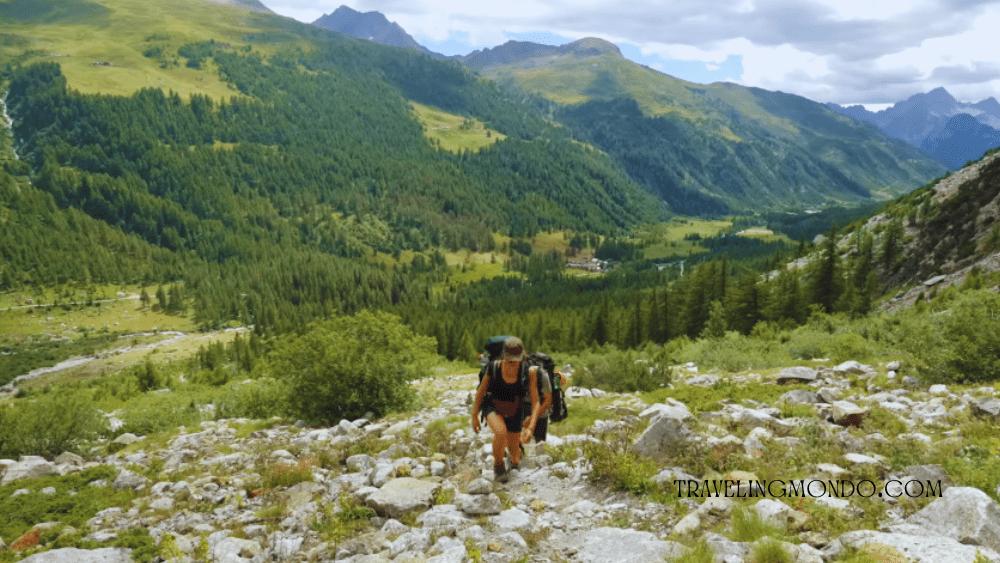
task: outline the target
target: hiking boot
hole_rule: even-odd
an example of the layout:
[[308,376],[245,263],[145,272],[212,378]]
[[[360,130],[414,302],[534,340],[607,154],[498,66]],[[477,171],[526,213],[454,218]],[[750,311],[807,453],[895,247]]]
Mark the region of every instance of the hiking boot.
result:
[[508,475],[504,464],[494,465],[494,472],[495,482],[506,483],[508,479]]

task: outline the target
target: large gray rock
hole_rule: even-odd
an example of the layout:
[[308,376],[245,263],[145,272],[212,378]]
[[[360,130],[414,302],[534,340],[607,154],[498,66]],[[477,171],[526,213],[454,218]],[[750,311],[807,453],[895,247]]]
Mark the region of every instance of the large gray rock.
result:
[[868,415],[869,409],[861,407],[849,401],[836,401],[832,403],[831,418],[834,423],[843,426],[855,426],[859,427]]
[[974,563],[978,553],[994,563],[1000,563],[1000,554],[988,548],[966,545],[951,538],[930,534],[917,526],[893,526],[894,532],[888,533],[865,530],[847,532],[837,540],[845,547],[860,548],[865,545],[872,543],[895,547],[912,563]]
[[63,548],[37,554],[22,560],[21,563],[131,563],[131,550],[123,548],[106,548],[91,550],[85,550],[74,548]]
[[149,480],[145,477],[134,473],[126,469],[123,469],[115,480],[113,486],[115,490],[124,490],[129,489],[136,490],[140,490],[148,484]]
[[652,422],[640,436],[632,447],[633,451],[649,457],[656,457],[668,453],[671,448],[677,445],[696,441],[697,437],[684,423],[685,418],[678,413],[669,414],[663,413],[654,418]]
[[811,404],[819,402],[819,398],[817,393],[802,389],[798,389],[789,391],[782,395],[779,400],[788,404]]
[[487,495],[465,495],[461,498],[460,505],[462,511],[467,514],[472,516],[485,515],[493,515],[500,514],[503,509],[501,500],[497,495],[492,493]]
[[846,361],[833,368],[834,373],[841,374],[862,374],[872,370],[871,368],[856,361]]
[[935,464],[929,465],[919,465],[906,467],[903,471],[904,476],[920,481],[924,487],[933,486],[936,490],[939,482],[942,491],[954,486],[954,482],[950,478],[947,472],[942,466]]
[[815,368],[801,367],[790,367],[782,370],[778,375],[776,379],[778,384],[797,383],[810,383],[816,380],[818,376],[818,372]]
[[685,404],[673,399],[668,399],[668,403],[659,403],[651,405],[639,414],[640,419],[655,419],[662,416],[666,416],[684,422],[693,418],[693,416]]
[[69,452],[65,452],[60,455],[54,460],[57,465],[65,465],[82,466],[84,463],[84,459],[80,456],[76,454]]
[[500,530],[510,530],[514,531],[521,530],[529,530],[533,527],[531,517],[529,514],[516,508],[512,508],[502,512],[498,515],[490,519],[491,523]]
[[22,456],[18,462],[9,466],[3,474],[3,478],[0,482],[0,486],[19,480],[37,478],[59,474],[56,465],[39,456]]
[[788,422],[777,418],[765,410],[749,408],[734,404],[728,404],[723,407],[723,412],[730,421],[739,427],[747,431],[761,427],[766,428],[778,435],[785,436],[791,433],[795,429],[794,425]]
[[425,528],[434,530],[439,529],[458,531],[457,530],[468,527],[473,524],[473,520],[469,518],[459,510],[458,506],[454,505],[436,505],[429,510],[421,514],[417,517],[417,521]]
[[603,527],[591,530],[585,530],[575,534],[571,544],[577,547],[577,551],[572,556],[572,560],[578,563],[648,563],[654,561],[662,561],[667,558],[677,558],[687,550],[680,543],[660,540],[653,534],[648,532],[608,527]]
[[968,487],[950,487],[941,497],[907,519],[907,523],[916,525],[935,533],[951,538],[968,545],[984,546],[1000,553],[1000,506],[984,492],[976,488]]
[[262,552],[260,545],[256,541],[227,537],[217,543],[211,550],[213,560],[219,562],[239,558],[243,558],[247,559],[252,558]]
[[976,400],[970,403],[970,409],[973,414],[980,417],[987,418],[998,421],[1000,421],[1000,400],[990,397]]
[[407,477],[392,479],[380,489],[367,498],[366,504],[380,515],[399,519],[403,514],[431,506],[436,492],[440,488],[439,484]]

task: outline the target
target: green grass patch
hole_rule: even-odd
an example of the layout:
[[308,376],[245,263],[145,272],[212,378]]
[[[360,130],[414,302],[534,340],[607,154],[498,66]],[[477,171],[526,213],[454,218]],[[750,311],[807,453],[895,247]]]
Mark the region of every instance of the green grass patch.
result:
[[611,411],[599,409],[600,407],[610,405],[616,399],[608,398],[584,398],[571,399],[569,406],[569,415],[565,420],[555,423],[550,421],[549,432],[559,435],[584,434],[590,429],[597,420],[612,420],[617,418]]
[[708,387],[699,386],[677,385],[675,389],[660,389],[644,395],[643,399],[647,404],[662,403],[668,398],[672,398],[685,404],[692,413],[717,411],[721,410],[720,401],[727,399],[740,403],[745,399],[749,399],[772,406],[777,406],[779,397],[790,390],[797,389],[809,389],[804,385],[777,385],[753,382],[745,383],[736,383],[729,379],[722,379],[713,385]]
[[[281,19],[211,2],[195,0],[163,0],[156,2],[139,2],[132,0],[9,0],[0,4],[0,34],[29,38],[28,43],[7,41],[0,43],[0,57],[28,63],[54,60],[59,63],[70,87],[84,93],[129,95],[143,88],[150,87],[176,91],[183,99],[194,93],[207,95],[217,100],[227,99],[240,94],[218,78],[214,63],[205,60],[200,70],[186,67],[186,60],[176,54],[178,48],[186,44],[214,39],[218,43],[227,43],[237,48],[266,33],[275,34],[284,23]],[[252,48],[257,52],[271,53],[282,47],[255,41]],[[114,66],[93,66],[93,62],[107,62]],[[304,41],[295,39],[303,48],[308,48]]]
[[424,127],[424,135],[432,145],[457,154],[462,151],[477,152],[498,142],[504,140],[506,136],[491,128],[487,127],[479,120],[450,113],[437,108],[411,101],[414,113]]
[[[10,543],[39,523],[56,521],[80,529],[99,511],[112,507],[127,508],[136,496],[133,491],[117,491],[110,487],[89,487],[88,483],[102,479],[111,482],[117,477],[117,470],[110,466],[102,466],[63,476],[52,476],[14,482],[0,488],[0,536]],[[28,489],[27,495],[11,496],[18,489]],[[42,494],[42,490],[49,487],[55,488],[55,494]]]

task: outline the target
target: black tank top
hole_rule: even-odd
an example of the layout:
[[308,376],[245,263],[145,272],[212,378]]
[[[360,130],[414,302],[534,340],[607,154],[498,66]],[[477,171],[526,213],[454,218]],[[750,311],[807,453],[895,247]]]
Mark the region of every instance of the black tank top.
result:
[[489,370],[490,383],[487,390],[495,404],[499,402],[513,404],[513,408],[516,409],[522,397],[525,395],[526,389],[522,381],[521,370],[523,366],[519,365],[518,376],[514,383],[508,383],[503,379],[501,362],[497,361],[492,364],[493,369]]

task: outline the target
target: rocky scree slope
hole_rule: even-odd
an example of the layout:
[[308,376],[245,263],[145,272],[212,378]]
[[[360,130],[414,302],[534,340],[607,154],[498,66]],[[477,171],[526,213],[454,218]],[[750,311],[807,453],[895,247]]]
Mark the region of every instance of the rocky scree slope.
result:
[[[881,285],[886,288],[904,287],[887,306],[890,310],[914,304],[920,295],[961,284],[975,267],[984,274],[1000,270],[1000,187],[1000,152],[994,152],[980,160],[907,195],[886,207],[851,233],[838,241],[838,250],[845,259],[859,255],[858,234],[872,234],[876,251],[876,267]],[[886,237],[893,237],[894,255],[888,259],[885,255]]]
[[[994,386],[965,391],[938,385],[923,389],[915,379],[900,375],[897,361],[877,368],[848,361],[833,368],[790,367],[773,376],[745,374],[728,378],[732,385],[796,384],[773,405],[728,400],[696,415],[676,399],[648,406],[640,396],[570,388],[571,400],[599,398],[608,419],[598,420],[584,434],[556,436],[556,424],[547,444],[532,445],[521,470],[506,484],[492,481],[490,432],[472,434],[468,421],[474,375],[425,381],[441,402],[402,419],[345,421],[331,428],[275,427],[236,437],[243,420],[206,421],[197,429],[183,429],[163,447],[144,437],[124,435],[116,441],[131,446],[115,454],[86,459],[67,453],[51,462],[35,457],[0,461],[2,485],[107,464],[116,467],[117,479],[87,485],[140,492],[130,509],[104,509],[87,522],[90,540],[106,543],[128,529],[143,528],[173,555],[170,560],[239,563],[274,561],[423,562],[440,563],[539,561],[589,563],[650,562],[683,556],[698,539],[714,549],[715,561],[749,562],[765,540],[729,540],[739,514],[755,514],[783,533],[779,547],[796,563],[833,561],[868,544],[903,561],[926,563],[1000,562],[1000,506],[981,489],[956,486],[940,464],[899,467],[875,452],[891,440],[866,424],[875,411],[905,429],[890,441],[915,451],[951,447],[963,453],[963,420],[1000,420],[1000,404]],[[677,498],[675,480],[732,479],[757,479],[747,472],[698,472],[691,460],[721,454],[732,459],[766,459],[776,478],[804,476],[784,466],[796,450],[819,443],[827,457],[808,460],[808,479],[825,480],[871,478],[879,487],[892,481],[942,482],[943,496],[915,504],[894,495],[879,497],[821,495],[808,499],[812,512],[797,498],[739,498],[740,488],[706,498]],[[595,463],[583,453],[601,442],[636,435],[626,448],[656,461],[660,497],[636,496],[594,481]],[[65,548],[30,555],[30,563],[73,561],[129,562],[129,549],[109,548],[87,551]],[[291,486],[249,490],[265,467],[308,468],[311,479]],[[676,387],[710,390],[724,379],[688,365]],[[351,522],[361,513],[363,525],[331,537],[329,521]],[[814,518],[817,513],[851,531],[836,534]],[[140,473],[156,465],[162,469],[154,482]],[[25,503],[38,493],[21,490]],[[791,408],[800,416],[781,416]]]

